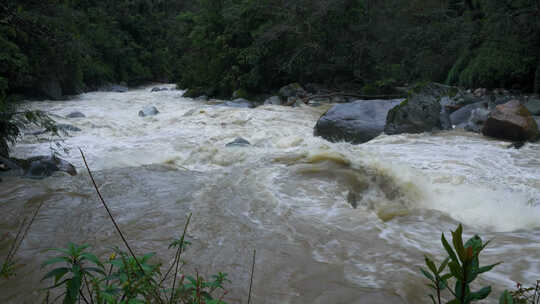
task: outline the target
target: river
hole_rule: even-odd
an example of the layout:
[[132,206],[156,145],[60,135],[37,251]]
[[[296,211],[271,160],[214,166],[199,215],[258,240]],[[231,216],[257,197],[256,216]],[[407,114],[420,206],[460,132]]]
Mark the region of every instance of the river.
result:
[[[444,256],[439,236],[463,222],[466,238],[476,234],[493,241],[482,255],[481,264],[505,261],[492,271],[481,276],[479,283],[493,285],[492,304],[502,289],[514,287],[514,281],[531,284],[540,278],[540,144],[527,144],[519,150],[506,148],[508,143],[457,130],[432,134],[381,136],[365,144],[332,143],[313,136],[313,126],[328,106],[294,108],[269,105],[248,109],[219,106],[213,101],[207,102],[181,97],[182,90],[150,92],[151,87],[144,87],[124,93],[96,92],[83,94],[64,101],[27,102],[23,107],[48,111],[59,122],[72,124],[83,130],[63,137],[61,146],[69,151],[61,157],[76,165],[79,175],[72,177],[60,173],[43,180],[7,178],[0,184],[0,235],[13,236],[23,217],[30,214],[40,202],[44,204],[17,256],[21,265],[15,278],[0,282],[0,303],[35,303],[44,294],[39,289],[50,282],[39,282],[45,272],[38,265],[53,253],[43,251],[52,247],[64,247],[68,242],[92,244],[96,253],[106,255],[121,242],[94,192],[77,147],[84,151],[97,182],[120,226],[137,253],[156,252],[159,260],[166,261],[175,253],[167,248],[170,240],[181,235],[188,213],[194,213],[188,234],[192,245],[185,254],[186,270],[207,275],[220,271],[228,273],[232,283],[227,285],[229,303],[246,303],[253,249],[257,250],[252,303],[428,303],[426,283],[419,272],[425,253],[440,261]],[[13,157],[25,157],[49,154],[54,145],[44,136],[25,136],[12,151]],[[137,112],[148,105],[155,105],[161,113],[150,117],[138,117]],[[225,147],[238,136],[252,143],[246,147]],[[74,110],[84,113],[86,118],[68,119],[63,117]],[[7,251],[5,245],[0,251],[2,258]]]

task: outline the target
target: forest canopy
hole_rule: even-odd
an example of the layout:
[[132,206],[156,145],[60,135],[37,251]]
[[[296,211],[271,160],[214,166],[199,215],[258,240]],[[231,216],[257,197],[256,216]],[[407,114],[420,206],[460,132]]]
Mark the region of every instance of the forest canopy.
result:
[[195,88],[208,95],[227,97],[235,90],[242,89],[255,93],[270,91],[290,82],[317,83],[331,88],[363,90],[367,93],[376,92],[392,86],[427,80],[469,87],[501,87],[517,89],[528,92],[540,90],[540,0],[412,0],[190,0],[30,0],[26,1],[4,0],[0,5],[0,93],[3,98],[15,94],[38,97],[50,97],[51,90],[67,95],[94,89],[106,83],[126,82],[129,86],[151,81],[176,82],[182,88]]

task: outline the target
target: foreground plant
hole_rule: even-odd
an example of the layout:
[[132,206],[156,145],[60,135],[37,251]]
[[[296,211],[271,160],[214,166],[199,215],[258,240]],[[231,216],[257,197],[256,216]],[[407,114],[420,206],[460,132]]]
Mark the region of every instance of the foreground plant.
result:
[[[479,256],[481,252],[491,241],[483,243],[480,237],[476,235],[463,243],[462,234],[463,229],[461,223],[456,230],[452,232],[452,246],[446,239],[444,233],[441,236],[441,241],[448,256],[442,263],[440,267],[436,267],[434,262],[427,257],[425,259],[426,264],[431,272],[431,273],[421,268],[421,272],[432,282],[429,286],[436,291],[437,297],[437,302],[432,294],[430,297],[434,304],[442,304],[441,292],[447,289],[453,298],[446,304],[467,304],[487,298],[491,291],[491,286],[484,287],[476,291],[471,291],[471,285],[481,273],[487,272],[500,263],[490,265],[481,267],[479,261]],[[449,279],[454,281],[454,288],[450,288],[448,283]],[[443,274],[448,265],[449,273]]]
[[[206,280],[197,273],[195,276],[180,274],[181,267],[173,272],[181,278],[168,286],[164,285],[170,272],[163,275],[160,270],[162,264],[150,262],[155,253],[151,253],[135,258],[117,248],[107,261],[101,261],[93,254],[87,251],[91,247],[87,245],[78,245],[70,243],[66,249],[50,249],[63,254],[43,262],[43,267],[50,265],[59,265],[44,276],[43,280],[52,279],[54,283],[46,290],[63,289],[59,297],[63,297],[63,304],[73,304],[79,302],[100,304],[127,303],[171,303],[204,304],[224,304],[223,298],[227,293],[223,284],[228,281],[227,274],[219,273],[213,276],[211,280]],[[172,245],[180,246],[176,240]],[[176,258],[171,265],[175,266]],[[220,296],[214,296],[220,291]],[[45,302],[49,303],[48,297]],[[179,258],[178,254],[174,256]]]

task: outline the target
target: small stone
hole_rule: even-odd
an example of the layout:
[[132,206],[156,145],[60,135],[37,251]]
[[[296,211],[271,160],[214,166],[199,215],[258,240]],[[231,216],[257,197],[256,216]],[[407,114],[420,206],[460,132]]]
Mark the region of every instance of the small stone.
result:
[[250,144],[250,142],[241,137],[237,137],[235,140],[227,144],[226,143],[226,147],[231,147],[238,146],[242,147],[243,146],[249,146]]
[[74,111],[76,112],[71,112],[70,114],[66,115],[66,118],[85,118],[86,116],[82,113],[78,111]]

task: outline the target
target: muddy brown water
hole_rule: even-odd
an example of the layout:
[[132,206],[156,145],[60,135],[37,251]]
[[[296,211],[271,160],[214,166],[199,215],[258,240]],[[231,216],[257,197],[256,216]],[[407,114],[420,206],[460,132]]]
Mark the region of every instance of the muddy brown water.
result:
[[[505,262],[483,276],[478,283],[494,285],[494,292],[487,303],[494,302],[501,290],[513,287],[514,282],[531,283],[540,277],[540,144],[528,144],[520,150],[506,149],[506,143],[459,131],[430,134],[381,136],[366,144],[354,146],[346,143],[330,143],[312,136],[312,127],[325,108],[265,106],[254,109],[228,108],[181,97],[181,91],[149,92],[151,88],[141,88],[124,93],[97,92],[80,95],[68,101],[27,102],[26,107],[48,110],[59,122],[72,124],[82,129],[63,138],[62,146],[71,151],[63,156],[77,166],[80,175],[72,177],[61,174],[42,180],[34,180],[6,177],[0,185],[0,235],[8,235],[0,245],[0,257],[4,256],[20,222],[43,201],[43,207],[17,255],[19,263],[16,277],[8,281],[0,280],[0,303],[38,303],[48,282],[40,281],[45,272],[38,265],[53,254],[46,248],[63,247],[69,242],[91,244],[98,255],[107,256],[113,247],[122,245],[83,168],[77,146],[85,151],[99,186],[119,224],[137,253],[157,252],[156,260],[167,262],[174,253],[167,248],[171,239],[181,234],[188,214],[193,213],[188,235],[192,245],[186,253],[186,271],[210,275],[220,271],[229,273],[227,302],[246,304],[253,248],[257,250],[252,303],[429,303],[424,280],[418,271],[425,253],[441,260],[444,256],[439,236],[463,222],[467,236],[478,233],[485,239],[494,239],[483,255],[482,263]],[[25,136],[13,151],[14,156],[25,157],[49,153],[52,147],[45,136]],[[154,105],[161,111],[157,116],[141,118],[136,113],[146,105]],[[252,143],[247,147],[225,147],[239,135]],[[87,117],[75,119],[62,118],[73,111],[82,111]]]

